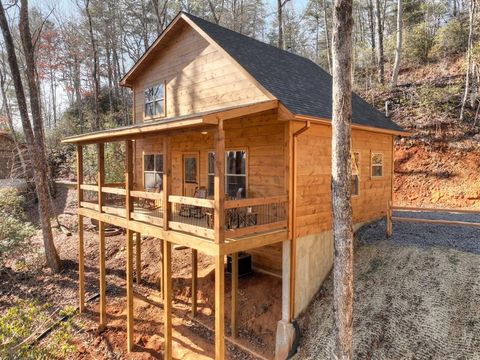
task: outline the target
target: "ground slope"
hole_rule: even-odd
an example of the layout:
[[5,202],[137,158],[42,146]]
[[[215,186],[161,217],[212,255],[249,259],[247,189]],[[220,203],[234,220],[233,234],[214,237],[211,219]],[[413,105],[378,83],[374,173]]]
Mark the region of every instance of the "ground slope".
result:
[[[391,239],[385,240],[385,227],[383,223],[376,223],[361,230],[355,250],[354,350],[354,359],[480,359],[480,353],[480,279],[478,275],[480,268],[480,230],[465,228],[403,223],[394,225],[394,235]],[[330,277],[300,320],[302,331],[302,342],[296,359],[329,359],[333,342],[332,278]],[[470,216],[467,221],[477,220]]]

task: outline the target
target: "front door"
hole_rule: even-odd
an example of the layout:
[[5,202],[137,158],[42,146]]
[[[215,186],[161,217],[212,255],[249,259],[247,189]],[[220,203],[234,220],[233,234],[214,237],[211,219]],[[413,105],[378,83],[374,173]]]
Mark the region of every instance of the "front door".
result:
[[199,184],[199,158],[198,154],[183,154],[183,195],[186,196],[193,197],[196,189]]

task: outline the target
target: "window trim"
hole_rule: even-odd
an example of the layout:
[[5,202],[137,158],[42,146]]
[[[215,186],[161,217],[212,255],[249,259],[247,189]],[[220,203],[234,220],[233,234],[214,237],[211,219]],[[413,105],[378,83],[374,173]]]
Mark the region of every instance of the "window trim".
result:
[[358,162],[357,166],[358,174],[356,175],[352,174],[352,178],[353,176],[357,176],[358,182],[358,193],[356,194],[351,193],[351,196],[357,198],[355,197],[359,197],[361,193],[360,188],[360,181],[361,163],[361,152],[358,150],[352,150],[353,156],[355,159],[355,154],[358,154]]
[[[370,171],[371,179],[380,179],[384,178],[385,174],[385,164],[384,159],[385,157],[383,152],[379,151],[371,151],[370,164]],[[381,175],[374,175],[373,171],[374,167],[373,160],[374,155],[381,155],[381,160],[382,158],[381,165],[381,169],[382,171]],[[377,167],[380,165],[374,165]]]
[[[162,157],[164,161],[164,156],[163,152],[143,152],[142,157],[142,185],[143,191],[152,191],[152,189],[147,189],[145,186],[145,173],[151,173],[155,174],[157,173],[161,174],[162,178],[162,183],[163,181],[163,177],[165,164],[163,162],[163,168],[161,172],[155,170],[155,156],[163,156]],[[145,156],[151,156],[149,155],[154,155],[154,169],[153,171],[145,170]]]
[[[227,173],[227,168],[226,153],[231,151],[235,152],[242,151],[246,153],[245,175],[241,174],[232,174],[229,176],[244,176],[246,180],[245,182],[246,186],[245,191],[245,198],[249,197],[248,196],[249,188],[249,151],[247,147],[242,148],[225,148],[224,175],[224,179],[225,192],[226,194],[227,178],[228,174]],[[210,153],[215,153],[215,150],[208,150],[207,155],[207,193],[208,191],[208,186],[209,182],[208,180],[209,176],[214,175],[214,173],[210,173],[208,167],[208,157]]]
[[[166,81],[162,81],[154,83],[150,86],[145,87],[143,90],[143,117],[144,121],[150,121],[161,118],[165,118],[167,115],[166,103],[167,95],[167,90]],[[156,86],[158,86],[163,85],[164,89],[164,91],[163,99],[163,114],[159,115],[155,114],[156,115],[146,115],[145,110],[146,100],[145,91]],[[153,103],[156,101],[154,100],[151,102]]]

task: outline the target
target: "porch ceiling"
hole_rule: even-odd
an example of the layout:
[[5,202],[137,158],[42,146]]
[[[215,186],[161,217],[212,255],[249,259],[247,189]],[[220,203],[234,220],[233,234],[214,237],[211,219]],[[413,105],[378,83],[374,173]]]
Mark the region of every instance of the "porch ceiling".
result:
[[86,144],[99,143],[117,141],[140,138],[155,134],[173,130],[188,129],[198,127],[207,127],[217,125],[219,121],[273,109],[278,107],[278,101],[273,100],[241,106],[238,106],[217,110],[189,115],[170,118],[164,118],[146,123],[121,127],[107,130],[97,131],[65,138],[61,143]]

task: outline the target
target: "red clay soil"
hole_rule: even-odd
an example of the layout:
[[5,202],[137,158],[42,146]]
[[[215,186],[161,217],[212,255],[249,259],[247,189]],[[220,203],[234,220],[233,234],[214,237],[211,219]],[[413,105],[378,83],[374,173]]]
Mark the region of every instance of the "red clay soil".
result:
[[476,151],[442,150],[432,150],[425,146],[413,146],[411,147],[397,147],[395,153],[394,204],[398,205],[425,206],[444,208],[462,208],[466,207],[475,208],[480,207],[480,178],[479,174],[480,168],[480,153]]
[[[107,330],[100,334],[97,332],[98,314],[98,299],[88,302],[86,314],[74,317],[79,330],[73,338],[78,351],[72,359],[152,359],[163,358],[163,306],[159,300],[158,279],[160,266],[159,255],[160,245],[158,239],[148,238],[142,239],[142,284],[134,284],[135,350],[128,356],[126,352],[125,235],[106,237],[107,297]],[[9,263],[9,267],[0,274],[0,313],[19,299],[38,299],[42,302],[49,302],[58,307],[77,305],[78,283],[78,258],[75,207],[75,191],[60,190],[56,200],[57,211],[63,224],[72,229],[72,237],[55,229],[55,242],[65,268],[60,274],[52,275],[49,270],[40,265],[36,268],[17,268],[18,260],[23,257],[22,261],[31,262],[41,245],[40,234],[32,240],[31,250],[17,256]],[[198,314],[194,321],[190,318],[191,276],[191,261],[190,250],[173,250],[172,264],[174,300],[173,323],[173,345],[174,359],[206,359],[214,357],[214,333],[208,329],[214,329],[214,269],[213,258],[198,253]],[[276,324],[281,315],[281,280],[272,276],[257,273],[239,279],[239,343],[267,358],[273,358]],[[98,235],[87,220],[85,236],[86,298],[98,293]],[[256,357],[226,341],[227,359],[248,359]],[[225,312],[226,336],[230,335],[230,277],[226,275]]]

